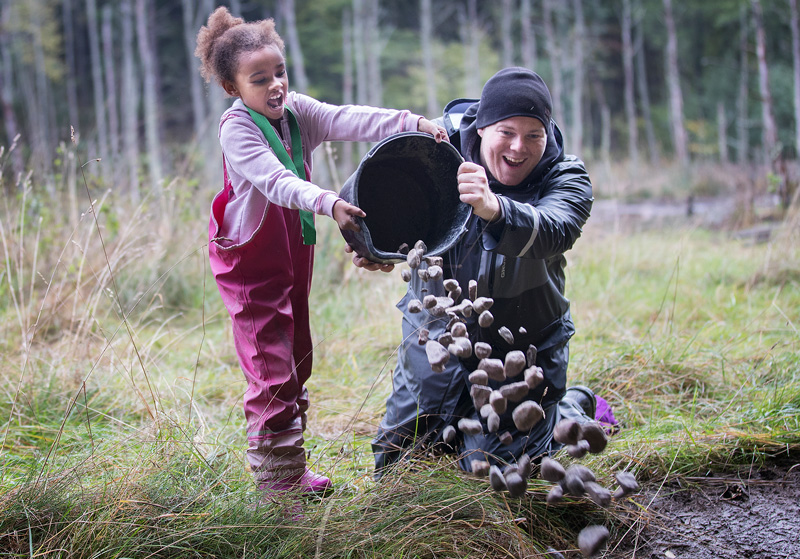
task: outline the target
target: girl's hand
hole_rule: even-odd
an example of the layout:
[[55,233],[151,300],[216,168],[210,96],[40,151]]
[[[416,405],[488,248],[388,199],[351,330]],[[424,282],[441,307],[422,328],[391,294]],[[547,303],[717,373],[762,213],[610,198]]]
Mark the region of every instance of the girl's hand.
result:
[[418,131],[432,135],[437,143],[444,141],[449,142],[449,138],[445,129],[429,120],[421,117],[418,122]]
[[340,229],[358,232],[360,228],[354,218],[357,216],[362,218],[366,217],[365,211],[356,206],[352,205],[341,199],[339,199],[334,204],[332,212],[332,216]]
[[353,253],[353,263],[356,267],[365,269],[369,271],[377,271],[390,272],[394,269],[394,264],[385,264],[377,263],[356,254],[350,245],[345,245],[345,253]]
[[459,167],[457,174],[458,187],[461,201],[472,206],[474,214],[488,222],[494,221],[501,213],[500,203],[497,197],[490,189],[485,169],[480,165],[470,162],[464,162]]

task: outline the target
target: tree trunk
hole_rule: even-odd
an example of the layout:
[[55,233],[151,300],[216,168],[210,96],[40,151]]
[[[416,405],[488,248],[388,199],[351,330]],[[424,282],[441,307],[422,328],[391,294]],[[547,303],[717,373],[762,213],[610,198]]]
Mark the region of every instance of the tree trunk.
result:
[[482,87],[480,65],[479,49],[481,38],[481,32],[478,21],[477,6],[477,0],[466,0],[466,15],[459,11],[459,26],[464,53],[465,91],[466,98],[479,98]]
[[593,85],[595,96],[600,109],[601,126],[600,151],[600,158],[603,164],[603,168],[607,177],[611,177],[610,160],[610,144],[611,122],[611,112],[606,99],[601,80],[597,79],[590,80]]
[[[105,108],[105,94],[103,82],[102,64],[99,33],[98,28],[96,0],[86,0],[87,22],[87,30],[89,42],[93,91],[98,156],[102,159],[101,169],[105,170],[109,168],[107,160],[108,156],[108,127]],[[107,176],[104,171],[102,176]]]
[[514,0],[502,0],[501,7],[501,30],[500,28],[502,49],[501,57],[502,66],[507,67],[514,66],[514,45],[512,33],[512,19],[514,16]]
[[426,101],[426,110],[428,118],[436,116],[439,110],[436,92],[436,71],[432,44],[433,40],[433,25],[432,0],[420,0],[420,26],[421,48],[425,75]]
[[135,52],[135,41],[133,23],[133,15],[132,0],[122,0],[120,6],[122,30],[122,95],[121,102],[123,107],[121,128],[122,132],[122,147],[124,155],[124,166],[127,176],[127,185],[129,196],[134,203],[138,203],[141,198],[138,175],[139,169],[139,148],[138,131],[139,99],[139,83],[136,78],[137,72],[134,56]]
[[294,85],[294,89],[305,94],[308,90],[308,80],[305,68],[304,59],[296,23],[295,6],[294,0],[279,0],[278,5],[278,9],[283,21],[285,33],[288,44],[288,52],[291,63],[291,74]]
[[[210,108],[209,112],[211,116],[211,126],[204,129],[204,133],[209,143],[211,152],[215,156],[208,162],[213,162],[213,166],[216,170],[220,181],[221,177],[222,160],[217,137],[216,124],[224,111],[230,106],[230,99],[220,85],[214,79],[207,87],[208,104]],[[198,23],[194,29],[199,30],[200,26],[214,10],[216,5],[216,0],[200,0],[201,7],[201,11],[198,15]]]
[[768,161],[772,161],[778,156],[777,151],[778,138],[774,115],[773,102],[769,85],[769,69],[766,57],[766,42],[761,5],[759,0],[752,0],[752,4],[756,36],[756,52],[758,65],[759,87],[761,99],[763,126],[763,145]]
[[666,61],[667,80],[668,84],[671,128],[676,160],[684,168],[689,163],[687,134],[684,123],[683,100],[679,75],[677,38],[672,9],[672,0],[663,0],[665,12],[665,22],[667,34]]
[[111,5],[105,5],[102,10],[102,35],[104,67],[106,98],[106,107],[108,118],[110,147],[109,160],[116,185],[118,172],[117,160],[119,152],[119,140],[120,136],[119,125],[119,109],[115,70],[116,63],[113,50],[114,43],[115,45]]
[[727,121],[725,113],[725,104],[720,100],[717,104],[718,143],[718,148],[720,160],[721,163],[726,164],[729,162],[727,141]]
[[40,10],[31,6],[30,13],[31,30],[33,34],[33,45],[35,84],[35,97],[30,100],[39,114],[36,120],[38,126],[33,153],[33,160],[36,165],[43,173],[43,177],[51,194],[54,194],[54,184],[52,180],[52,162],[55,151],[57,126],[54,103],[51,98],[50,83],[46,73],[46,63],[43,44],[42,31],[42,14]]
[[584,42],[586,31],[582,0],[572,0],[575,17],[574,59],[574,82],[571,93],[572,97],[572,132],[569,141],[574,152],[580,154],[583,150],[583,100],[584,78]]
[[200,9],[196,9],[196,2],[192,0],[182,0],[182,15],[184,44],[189,64],[188,75],[192,105],[194,135],[199,144],[203,136],[206,126],[206,121],[208,112],[204,97],[202,77],[199,72],[199,61],[194,53],[196,46],[196,36],[201,23],[203,14]]
[[544,26],[545,44],[545,49],[548,55],[550,63],[552,75],[550,86],[553,104],[553,115],[556,122],[563,122],[564,115],[562,102],[563,90],[563,83],[561,61],[560,47],[555,35],[554,26],[553,0],[543,0],[543,11],[542,18]]
[[368,81],[366,63],[364,27],[366,27],[365,16],[364,0],[353,0],[353,57],[355,66],[356,86],[356,103],[360,105],[367,105],[369,101],[368,96]]
[[797,3],[797,0],[790,0],[791,21],[792,43],[793,77],[794,93],[795,139],[795,155],[800,157],[800,28]]
[[[349,9],[345,8],[342,17],[342,41],[343,63],[342,97],[344,104],[353,104],[354,98],[353,37],[353,21],[352,14]],[[341,176],[350,176],[354,170],[353,153],[353,142],[341,142],[341,155],[339,164]]]
[[635,75],[637,84],[637,88],[641,104],[642,117],[644,121],[648,147],[648,151],[650,163],[654,166],[658,164],[659,154],[658,145],[655,134],[651,110],[645,62],[645,54],[643,44],[641,29],[641,23],[637,22],[635,26],[635,64],[636,62]]
[[537,57],[536,38],[534,33],[532,24],[531,7],[532,0],[521,0],[520,16],[521,26],[521,53],[523,66],[535,71],[537,70]]
[[14,102],[14,65],[10,37],[4,30],[9,28],[8,22],[9,18],[9,6],[3,6],[0,15],[0,103],[2,107],[3,122],[7,143],[4,147],[10,151],[11,161],[16,180],[24,171],[24,163],[20,146],[14,146],[20,133],[13,108]]
[[155,51],[150,41],[149,30],[150,32],[148,13],[150,9],[150,0],[136,0],[136,13],[138,48],[140,58],[142,65],[145,134],[150,186],[156,198],[161,198],[162,188],[161,182],[163,177],[161,157],[161,147],[159,127],[160,118],[159,113],[157,83],[157,64]]
[[749,73],[748,30],[749,20],[747,7],[743,4],[740,8],[740,42],[739,46],[740,52],[739,85],[737,100],[737,160],[740,164],[748,162],[749,152],[749,114],[748,110],[749,98]]
[[382,83],[380,59],[382,48],[380,44],[379,27],[379,0],[364,0],[366,11],[364,20],[366,24],[365,38],[366,58],[366,65],[368,85],[368,94],[369,104],[373,106],[379,107],[383,105],[382,94]]
[[622,7],[621,29],[622,41],[622,52],[624,75],[624,88],[625,110],[628,132],[629,159],[634,168],[638,166],[638,134],[634,93],[634,55],[631,30],[632,24],[631,5],[630,0],[623,0]]
[[75,58],[74,22],[73,11],[73,0],[62,0],[62,23],[64,30],[64,46],[66,69],[65,81],[66,89],[66,94],[69,125],[79,130],[80,128],[79,115],[79,104],[77,91],[76,78],[78,74]]

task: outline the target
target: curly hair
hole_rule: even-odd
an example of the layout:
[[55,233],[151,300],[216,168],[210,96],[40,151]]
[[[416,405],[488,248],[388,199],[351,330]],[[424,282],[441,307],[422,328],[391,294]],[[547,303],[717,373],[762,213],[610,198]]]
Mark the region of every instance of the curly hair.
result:
[[213,77],[221,84],[226,81],[233,82],[237,71],[239,55],[245,52],[252,52],[273,44],[284,54],[284,42],[276,31],[273,18],[246,23],[242,18],[233,17],[225,6],[216,9],[209,17],[206,26],[201,27],[198,33],[195,54],[201,61],[200,73],[208,83]]

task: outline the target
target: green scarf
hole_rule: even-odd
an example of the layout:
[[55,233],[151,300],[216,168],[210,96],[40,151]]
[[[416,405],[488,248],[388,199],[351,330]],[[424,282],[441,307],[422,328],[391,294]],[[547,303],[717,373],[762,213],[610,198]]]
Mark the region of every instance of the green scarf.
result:
[[[303,161],[302,144],[299,128],[296,117],[288,107],[284,107],[288,115],[291,139],[292,158],[291,159],[273,127],[265,116],[247,107],[252,119],[264,135],[273,151],[283,165],[301,179],[306,180],[305,170]],[[299,210],[302,227],[302,233],[303,243],[307,245],[314,245],[316,241],[316,234],[313,213],[305,210]]]

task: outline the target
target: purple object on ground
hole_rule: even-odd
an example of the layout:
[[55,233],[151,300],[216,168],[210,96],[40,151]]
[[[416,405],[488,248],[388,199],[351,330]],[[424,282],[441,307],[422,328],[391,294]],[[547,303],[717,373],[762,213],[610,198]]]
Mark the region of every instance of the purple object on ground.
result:
[[620,429],[619,424],[615,417],[612,409],[608,402],[602,397],[598,395],[595,395],[596,403],[596,409],[595,418],[609,435],[616,434]]

